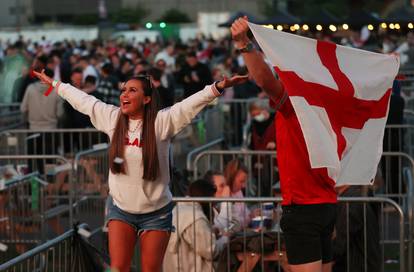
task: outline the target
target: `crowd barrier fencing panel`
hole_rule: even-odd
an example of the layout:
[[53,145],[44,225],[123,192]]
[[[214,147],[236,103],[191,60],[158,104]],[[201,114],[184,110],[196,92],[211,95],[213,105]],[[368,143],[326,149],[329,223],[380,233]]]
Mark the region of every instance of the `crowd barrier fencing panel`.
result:
[[74,214],[76,221],[85,222],[93,229],[101,227],[105,211],[105,203],[109,190],[107,177],[108,179],[109,167],[108,154],[109,144],[99,144],[94,146],[94,148],[77,153],[74,160],[74,167],[73,165],[75,179],[74,186],[72,193],[75,205]]
[[385,129],[384,136],[384,141],[383,143],[384,151],[391,152],[389,151],[396,152],[403,152],[407,153],[414,158],[414,124],[404,124],[402,125],[387,125]]
[[[184,197],[174,199],[177,219],[174,224],[178,231],[180,227],[180,203],[187,203],[192,205],[192,216],[195,216],[196,203],[203,203],[208,205],[208,212],[212,215],[212,207],[220,203],[245,204],[244,210],[257,208],[256,212],[257,216],[269,215],[268,203],[273,203],[271,214],[274,224],[268,228],[261,227],[253,229],[245,228],[233,234],[220,253],[213,265],[221,264],[225,271],[233,271],[238,268],[238,271],[252,271],[255,266],[260,271],[268,271],[269,266],[275,269],[271,271],[281,271],[281,267],[287,268],[287,259],[284,247],[283,234],[280,230],[279,222],[281,212],[280,207],[281,197],[234,199],[236,198],[204,198]],[[355,233],[350,234],[350,226],[353,226],[355,218],[351,214],[352,209],[358,209],[362,216],[362,226],[358,233],[358,240],[364,250],[359,253],[363,261],[363,271],[367,271],[371,252],[368,243],[375,243],[379,251],[380,261],[380,271],[387,271],[391,269],[403,272],[411,271],[410,267],[406,265],[405,237],[404,218],[403,212],[397,203],[387,198],[373,197],[344,197],[339,199],[338,204],[343,206],[345,222],[342,226],[346,231],[346,235],[336,237],[346,243],[346,254],[340,258],[347,263],[347,271],[353,271],[350,256],[357,253],[352,243]],[[21,255],[0,266],[0,271],[70,271],[69,268],[77,264],[71,262],[74,254],[72,245],[74,232],[70,230],[64,234]],[[183,256],[180,246],[177,250],[177,265],[183,267],[184,263],[181,258],[194,258],[194,262],[197,262],[195,252],[190,251],[190,255]],[[384,225],[391,223],[384,220],[384,214],[388,213],[391,208],[395,214],[394,228],[385,228]],[[368,228],[373,226],[377,229],[379,241],[369,240]],[[374,222],[369,215],[372,205],[379,206],[379,215]],[[227,208],[227,214],[231,213],[231,205],[219,205]],[[230,257],[235,255],[238,262],[232,262]],[[196,232],[194,225],[191,230],[194,238]],[[212,243],[213,232],[211,230],[209,243]],[[393,231],[392,235],[386,233],[386,229]],[[196,249],[197,240],[191,241]],[[135,257],[132,263],[136,264],[139,260]],[[269,248],[269,238],[274,244]],[[212,246],[208,247],[213,258]],[[210,271],[215,271],[212,266]]]
[[[43,197],[42,202],[44,202],[45,216],[50,219],[57,218],[56,229],[57,232],[62,232],[72,226],[73,222],[73,215],[72,211],[73,203],[71,195],[72,181],[72,162],[61,156],[53,155],[0,155],[0,167],[4,169],[5,172],[18,170],[16,172],[21,175],[28,173],[37,172],[40,178],[47,183]],[[70,216],[66,219],[63,217],[67,215]]]
[[382,158],[380,163],[380,167],[382,179],[379,185],[374,184],[375,189],[375,196],[386,197],[394,200],[401,205],[403,212],[404,212],[408,231],[406,232],[407,238],[410,242],[408,245],[408,253],[411,258],[408,258],[408,266],[413,268],[414,249],[414,238],[413,236],[414,230],[414,159],[409,155],[402,152],[383,152]]
[[[36,271],[53,272],[57,271],[62,272],[80,271],[78,272],[89,272],[81,261],[80,255],[83,253],[76,249],[76,244],[75,235],[78,235],[75,229],[70,229],[59,236],[27,252],[23,253],[23,254],[0,265],[0,271],[9,272],[31,272]],[[77,232],[79,233],[79,230],[86,230],[88,226],[81,224]]]
[[[208,150],[200,153],[192,160],[193,180],[202,177],[207,170],[214,170],[223,171],[226,163],[232,159],[237,158],[241,160],[247,167],[249,171],[248,181],[246,185],[246,196],[268,196],[277,190],[278,174],[275,151],[254,151],[240,150],[222,151]],[[414,161],[409,155],[401,152],[384,152],[382,158],[379,171],[382,176],[382,184],[375,184],[375,195],[393,199],[401,204],[404,212],[408,231],[406,234],[407,240],[412,241],[408,244],[409,252],[409,256],[413,256],[414,241],[413,237],[414,227],[413,208],[414,210],[414,187],[413,183],[414,173]],[[271,162],[266,164],[258,164],[265,167],[258,169],[263,173],[272,173],[261,180],[261,175],[256,166],[258,162],[264,161]],[[412,258],[408,258],[408,263],[412,268]]]
[[108,137],[103,133],[95,129],[55,129],[41,130],[19,129],[7,130],[0,133],[0,148],[3,154],[14,155],[32,154],[33,155],[62,155],[66,157],[74,157],[75,153],[81,150],[89,149],[96,144],[108,142]]
[[46,229],[45,204],[44,200],[47,183],[38,178],[38,173],[33,173],[26,175],[17,177],[7,180],[0,188],[0,223],[0,243],[6,246],[4,254],[0,254],[0,263],[12,257],[16,254],[21,254],[29,248],[36,246],[46,241],[47,237]]
[[20,103],[0,103],[0,114],[6,112],[15,111],[20,110]]
[[193,171],[193,165],[192,167],[194,156],[199,153],[221,145],[223,142],[224,144],[224,138],[218,138],[204,145],[192,150],[192,151],[187,154],[186,163],[186,167],[189,172]]
[[0,132],[5,131],[11,129],[22,127],[24,126],[23,117],[22,113],[19,111],[10,111],[8,112],[4,112],[0,113]]
[[403,123],[407,125],[414,125],[414,111],[412,110],[405,109],[403,113]]
[[[27,243],[36,244],[44,240],[43,233],[41,233],[41,220],[44,207],[42,201],[44,194],[44,186],[48,184],[38,178],[38,173],[32,173],[27,175],[21,176],[7,180],[0,188],[0,201],[2,209],[0,211],[0,215],[2,223],[0,227],[0,241],[7,243]],[[17,236],[18,226],[20,226],[23,230],[27,222],[35,224],[33,228],[37,230],[36,234],[31,237],[25,237],[21,238]]]
[[[373,242],[377,245],[377,256],[381,258],[380,271],[386,271],[394,265],[388,263],[396,263],[400,272],[412,271],[410,267],[406,265],[406,245],[409,241],[405,241],[404,215],[399,205],[391,199],[378,197],[340,197],[338,203],[344,213],[341,219],[345,219],[345,225],[341,225],[346,234],[335,238],[346,243],[346,254],[340,258],[347,263],[347,271],[353,271],[350,254],[356,254],[358,249],[352,246],[357,236],[361,245],[363,245],[361,254],[363,259],[362,270],[357,271],[368,271],[371,246],[367,244]],[[184,197],[172,199],[176,203],[174,224],[177,233],[180,233],[180,209],[184,211],[183,216],[188,216],[188,210],[183,209],[180,203],[189,203],[193,208],[193,217],[195,217],[197,203],[208,205],[208,211],[213,214],[212,207],[216,207],[221,203],[243,203],[246,210],[254,211],[253,207],[258,208],[258,216],[269,215],[266,206],[270,203],[275,203],[272,213],[273,223],[272,227],[251,229],[247,227],[235,232],[219,256],[225,259],[225,269],[220,271],[243,271],[252,271],[255,266],[261,269],[253,271],[269,271],[268,262],[278,262],[277,269],[271,271],[280,271],[281,267],[289,271],[286,265],[287,260],[284,248],[283,234],[280,230],[279,222],[281,213],[280,207],[281,197],[255,198],[245,198],[241,199],[229,198],[204,198]],[[182,250],[178,242],[176,262],[181,269],[176,271],[185,271],[183,258],[194,258],[193,263],[197,262],[196,252],[193,250],[190,255],[180,256]],[[265,245],[265,238],[270,233],[276,234],[274,248],[269,252]],[[252,251],[250,247],[252,234],[256,236],[256,243],[260,243],[259,251]],[[395,215],[393,222],[387,222],[383,216],[391,210]],[[378,234],[378,241],[369,237],[373,225]],[[362,224],[357,234],[349,228],[358,222]],[[379,208],[379,217],[370,216],[375,206]],[[231,254],[237,255],[238,263],[231,262]],[[197,248],[197,239],[193,239],[191,248]],[[214,260],[213,244],[210,248],[211,260]],[[192,224],[193,237],[196,237],[195,224]],[[231,213],[231,205],[224,205],[228,207],[227,215]],[[387,228],[384,224],[393,224],[394,228]],[[361,218],[355,218],[355,211],[357,211]],[[212,243],[213,230],[210,234],[210,243]],[[386,231],[393,231],[392,235]],[[215,271],[212,266],[211,271]]]

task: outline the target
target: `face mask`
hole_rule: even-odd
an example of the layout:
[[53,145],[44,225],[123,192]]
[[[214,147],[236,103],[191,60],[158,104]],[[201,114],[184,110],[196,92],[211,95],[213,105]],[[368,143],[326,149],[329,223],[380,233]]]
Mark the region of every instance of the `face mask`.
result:
[[259,114],[254,117],[254,120],[258,122],[262,122],[266,120],[266,116],[262,113]]

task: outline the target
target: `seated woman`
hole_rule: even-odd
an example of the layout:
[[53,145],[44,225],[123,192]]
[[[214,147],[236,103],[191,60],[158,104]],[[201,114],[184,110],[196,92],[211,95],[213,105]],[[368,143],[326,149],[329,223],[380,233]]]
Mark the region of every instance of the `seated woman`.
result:
[[[236,229],[240,229],[240,224],[238,220],[234,216],[233,206],[231,202],[222,202],[214,207],[216,208],[214,220],[214,227],[219,234],[228,233],[232,233]],[[231,196],[230,189],[226,182],[224,175],[218,171],[208,170],[203,178],[215,185],[216,189],[215,198],[227,198]]]
[[[209,203],[186,202],[176,204],[178,205],[173,209],[173,224],[176,229],[171,235],[164,259],[163,266],[164,271],[181,271],[185,272],[190,271],[214,271],[213,264],[213,260],[217,257],[228,241],[228,236],[223,236],[217,240],[212,228],[213,212]],[[204,180],[197,180],[189,186],[188,192],[188,196],[193,197],[213,197],[216,192],[216,188],[211,182]]]
[[[248,170],[246,166],[238,159],[234,159],[227,164],[224,171],[224,176],[228,185],[230,189],[230,197],[239,198],[244,198],[243,189],[245,189],[248,176]],[[236,230],[240,230],[248,226],[251,220],[252,213],[246,205],[242,202],[236,202],[233,205],[232,213],[233,211],[233,217],[238,221],[240,227]]]

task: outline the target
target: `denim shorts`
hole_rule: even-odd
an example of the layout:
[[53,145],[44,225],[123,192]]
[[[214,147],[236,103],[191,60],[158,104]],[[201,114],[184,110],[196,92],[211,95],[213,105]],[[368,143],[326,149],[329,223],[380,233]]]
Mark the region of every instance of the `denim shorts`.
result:
[[174,232],[175,229],[172,223],[172,211],[174,207],[174,203],[172,202],[161,208],[155,211],[143,214],[134,214],[126,212],[117,207],[113,201],[112,197],[110,195],[107,200],[106,207],[105,228],[107,228],[108,223],[112,220],[116,220],[124,222],[133,227],[138,235],[145,231],[152,230]]

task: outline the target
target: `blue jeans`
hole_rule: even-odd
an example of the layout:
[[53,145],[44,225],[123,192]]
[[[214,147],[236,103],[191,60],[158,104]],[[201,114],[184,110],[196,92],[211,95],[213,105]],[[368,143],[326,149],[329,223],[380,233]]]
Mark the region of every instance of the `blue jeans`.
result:
[[107,214],[105,220],[105,227],[112,220],[116,220],[124,222],[133,227],[137,234],[140,235],[143,231],[152,230],[172,232],[176,230],[175,229],[172,223],[172,211],[174,207],[174,203],[172,202],[161,208],[155,211],[143,214],[132,214],[124,211],[119,208],[114,204],[111,196],[109,196],[107,200]]

